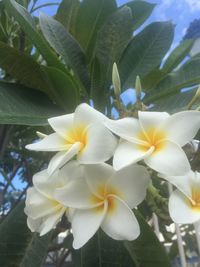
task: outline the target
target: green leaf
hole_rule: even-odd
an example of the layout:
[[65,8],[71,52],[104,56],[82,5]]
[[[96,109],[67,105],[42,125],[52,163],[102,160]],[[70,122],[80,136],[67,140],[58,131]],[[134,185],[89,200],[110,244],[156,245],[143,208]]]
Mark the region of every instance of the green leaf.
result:
[[135,30],[141,26],[148,18],[152,13],[153,10],[156,5],[156,4],[149,3],[144,1],[132,1],[125,4],[125,5],[131,8],[133,17],[133,25],[132,30]]
[[48,244],[50,239],[50,234],[43,237],[39,237],[38,234],[32,234],[28,228],[27,229],[26,217],[24,213],[24,202],[20,202],[13,210],[3,221],[0,225],[0,237],[1,235],[0,244],[0,266],[11,267],[42,267],[45,259],[47,255]]
[[119,71],[122,83],[122,87],[125,89],[131,86],[135,83],[136,76],[139,75],[141,79],[150,72],[156,67],[160,64],[164,56],[170,47],[172,42],[174,33],[174,29],[173,25],[169,22],[155,22],[146,27],[145,29],[133,38],[124,52],[120,61],[119,67]]
[[21,83],[29,87],[40,90],[44,92],[48,90],[48,86],[44,78],[44,74],[40,67],[40,65],[28,55],[20,53],[17,49],[11,47],[4,43],[0,42],[0,67],[4,70],[10,75]]
[[144,98],[144,101],[146,104],[151,103],[159,99],[169,95],[174,94],[182,89],[193,86],[198,85],[200,82],[200,58],[195,58],[197,59],[192,59],[188,61],[183,65],[176,71],[173,72],[168,75],[153,89],[148,91],[148,92]]
[[107,19],[117,8],[115,0],[97,0],[99,1],[91,0],[84,0],[82,2],[78,12],[77,19],[75,35],[75,37],[79,42],[81,46],[90,59],[91,56],[94,48],[97,35],[98,32]]
[[74,35],[76,22],[77,18],[77,14],[80,6],[80,4],[79,0],[62,0],[57,11],[55,18],[57,20],[62,24],[64,25],[68,32],[69,32],[73,35]]
[[99,62],[98,58],[95,57],[92,62],[91,65],[91,92],[90,96],[94,103],[94,107],[100,111],[104,113],[105,109],[105,95],[104,84],[105,80],[103,75],[103,71],[102,67]]
[[64,69],[64,67],[58,59],[57,57],[52,51],[48,45],[43,37],[39,34],[34,20],[28,11],[23,7],[13,0],[3,0],[5,6],[8,13],[16,19],[20,26],[40,52],[44,58],[48,63],[50,65],[57,67],[61,69]]
[[135,259],[136,263],[140,265],[137,266],[148,267],[171,267],[171,265],[168,257],[167,256],[164,246],[160,243],[155,234],[151,228],[140,213],[139,211],[135,210],[134,209],[134,214],[135,214],[140,226],[140,236],[135,240],[131,242],[127,241],[124,242],[124,245],[132,258]]
[[181,43],[181,44],[176,47],[171,53],[165,62],[165,63],[162,68],[162,71],[166,73],[168,73],[171,71],[181,63],[184,58],[188,55],[193,45],[194,41],[195,40],[186,40],[182,42]]
[[77,86],[72,79],[71,76],[66,73],[65,73],[58,69],[51,67],[45,67],[43,68],[47,76],[47,78],[49,82],[49,86],[53,96],[54,96],[56,103],[60,106],[65,110],[69,112],[73,112],[77,106],[80,101],[79,91],[78,90]]
[[61,55],[64,60],[66,64],[69,64],[73,71],[77,76],[78,77],[80,82],[84,85],[86,89],[88,89],[90,85],[89,77],[87,69],[86,61],[85,60],[85,56],[76,40],[65,30],[64,26],[57,21],[50,17],[44,14],[40,14],[40,23],[41,29],[46,39],[56,52]]
[[114,240],[107,236],[103,231],[99,230],[97,234],[83,247],[82,247],[79,251],[75,252],[76,258],[76,267],[119,267],[117,266],[124,267],[134,267],[131,258],[126,250],[123,245],[123,242]]
[[127,45],[130,40],[132,35],[132,31],[131,27],[132,23],[132,13],[130,8],[125,6],[117,11],[109,17],[107,21],[98,33],[95,50],[95,54],[103,68],[105,75],[105,82],[110,81],[112,76],[112,67],[114,62],[118,63],[120,57]]
[[48,97],[41,92],[30,89],[17,84],[8,83],[0,82],[0,124],[7,124],[30,125],[47,125],[47,119],[54,116],[57,116],[64,113],[48,99]]
[[142,80],[142,89],[145,91],[147,91],[151,89],[156,87],[156,86],[162,79],[166,77],[167,74],[157,67],[145,76],[144,77]]
[[[176,93],[165,97],[160,99],[159,100],[154,102],[154,107],[150,110],[163,111],[167,111],[167,112],[172,114],[187,109],[187,106],[192,99],[195,94],[197,90],[197,88],[196,88],[189,90],[190,91]],[[192,107],[193,109],[197,108],[200,104],[200,98]]]

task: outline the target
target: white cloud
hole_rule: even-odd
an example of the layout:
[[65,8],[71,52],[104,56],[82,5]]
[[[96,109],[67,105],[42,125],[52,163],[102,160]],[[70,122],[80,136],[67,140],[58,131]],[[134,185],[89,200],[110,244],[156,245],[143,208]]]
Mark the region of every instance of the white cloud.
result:
[[185,2],[189,7],[191,12],[194,12],[200,10],[200,0],[184,0]]

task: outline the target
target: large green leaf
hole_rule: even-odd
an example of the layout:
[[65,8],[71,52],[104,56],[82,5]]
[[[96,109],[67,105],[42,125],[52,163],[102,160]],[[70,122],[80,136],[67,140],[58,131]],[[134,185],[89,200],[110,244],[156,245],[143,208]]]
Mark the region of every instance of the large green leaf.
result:
[[78,251],[76,253],[76,267],[131,267],[135,267],[130,256],[124,247],[122,241],[116,241],[107,236],[106,235],[103,231],[99,230],[97,234],[82,248]]
[[28,11],[23,7],[13,0],[3,0],[5,6],[8,13],[16,19],[16,20],[20,25],[20,26],[40,52],[44,58],[48,63],[50,65],[61,68],[62,69],[64,68],[60,61],[59,61],[57,57],[50,48],[45,40],[39,33],[35,24],[34,20]]
[[46,82],[44,78],[44,74],[40,67],[40,65],[28,55],[20,53],[17,49],[11,47],[4,43],[0,42],[0,67],[4,70],[14,78],[18,80],[21,83],[29,87],[40,90],[45,91],[49,90]]
[[162,68],[162,72],[163,71],[167,73],[168,73],[171,71],[181,63],[184,58],[188,55],[193,45],[194,41],[195,40],[186,40],[182,42],[181,43],[181,44],[176,47],[171,53],[165,62]]
[[136,76],[138,75],[142,78],[150,72],[156,67],[160,64],[164,56],[168,50],[172,42],[174,33],[174,29],[173,25],[169,22],[155,22],[146,27],[145,29],[136,36],[132,40],[124,52],[120,61],[119,68],[120,75],[122,83],[124,89],[132,86],[135,82]]
[[86,53],[90,57],[92,54],[94,47],[96,39],[97,34],[99,30],[105,22],[112,12],[114,12],[117,8],[115,0],[101,0],[97,1],[91,0],[84,0],[81,4],[78,14],[78,19],[76,25],[76,29],[75,36],[76,38],[79,42]]
[[38,234],[32,234],[27,227],[26,221],[26,217],[24,213],[24,202],[20,202],[14,209],[3,221],[0,225],[0,266],[5,267],[42,267],[45,259],[47,255],[48,244],[50,239],[50,235],[47,235],[41,238]]
[[78,0],[62,0],[57,11],[57,13],[55,17],[59,22],[63,24],[68,31],[69,32],[73,35],[74,35],[76,22],[77,16],[78,11],[80,6],[80,1]]
[[51,67],[44,67],[44,70],[47,75],[47,79],[49,82],[49,87],[53,96],[55,97],[56,103],[68,112],[73,112],[80,101],[80,98],[78,89],[77,84],[75,84],[70,75],[67,74],[58,69]]
[[142,82],[142,89],[145,91],[147,91],[151,89],[156,87],[159,82],[164,78],[165,78],[167,74],[164,72],[158,67],[157,67],[154,69],[149,73],[145,76],[143,77]]
[[89,77],[87,69],[86,61],[85,60],[85,56],[76,40],[65,30],[64,26],[57,21],[50,17],[44,14],[43,13],[40,17],[40,23],[41,29],[45,37],[51,46],[54,48],[57,53],[61,55],[67,65],[68,63],[74,72],[85,87],[88,91],[90,84]]
[[147,104],[151,103],[159,99],[169,95],[174,94],[180,90],[181,89],[189,87],[196,85],[200,83],[200,58],[195,58],[197,59],[192,59],[187,62],[183,65],[176,71],[173,72],[168,75],[153,89],[148,91],[148,92],[144,98],[144,102]]
[[[174,113],[187,109],[187,106],[194,96],[196,92],[197,89],[195,88],[188,91],[183,92],[179,92],[165,97],[160,99],[159,100],[154,102],[154,106],[150,109],[152,110],[161,111],[166,111],[173,114]],[[197,108],[200,104],[200,98],[192,107],[193,109]]]
[[140,211],[135,210],[134,212],[138,221],[140,225],[140,230],[141,232],[139,237],[135,240],[131,242],[127,241],[124,242],[124,244],[131,257],[134,259],[137,264],[136,267],[167,267],[171,267],[171,265],[168,257],[165,250],[164,246],[160,243],[155,234],[151,228],[147,223],[143,217],[139,212]]
[[125,4],[127,6],[131,8],[133,17],[133,25],[132,29],[135,30],[141,26],[144,22],[151,14],[155,6],[155,4],[149,3],[145,1],[141,1],[139,0],[137,1],[132,1]]
[[132,13],[130,8],[125,6],[114,13],[109,18],[103,26],[98,33],[96,45],[95,49],[95,53],[99,61],[103,68],[105,75],[105,81],[111,80],[111,76],[112,68],[114,62],[118,62],[121,55],[130,40],[132,35],[132,31],[131,27],[132,23]]
[[47,125],[47,118],[62,114],[62,111],[58,108],[50,101],[46,95],[41,92],[30,89],[17,84],[15,84],[0,82],[0,124],[7,124],[30,125]]

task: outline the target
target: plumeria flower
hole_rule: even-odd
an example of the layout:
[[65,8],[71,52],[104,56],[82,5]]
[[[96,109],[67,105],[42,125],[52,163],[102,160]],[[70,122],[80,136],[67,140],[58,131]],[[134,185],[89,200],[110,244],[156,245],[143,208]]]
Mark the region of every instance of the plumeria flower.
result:
[[117,144],[117,139],[113,135],[103,124],[106,117],[102,114],[86,104],[81,104],[76,108],[75,113],[51,118],[48,121],[50,125],[54,130],[55,132],[45,137],[40,141],[36,143],[32,144],[26,146],[27,149],[39,151],[59,151],[51,160],[48,167],[49,174],[52,174],[56,169],[60,168],[71,159],[76,156],[78,161],[83,164],[94,164],[103,162],[107,160],[112,157]]
[[68,214],[69,209],[54,198],[54,193],[57,188],[61,188],[67,184],[70,181],[72,173],[73,178],[80,177],[80,169],[78,164],[76,161],[72,161],[65,165],[61,170],[56,172],[50,177],[46,169],[38,173],[33,176],[33,184],[34,186],[28,189],[27,193],[25,211],[28,217],[27,220],[27,224],[31,231],[40,233],[40,235],[44,235],[56,226],[64,214]]
[[110,165],[103,163],[102,164],[92,165],[86,165],[83,167],[84,173],[84,178],[76,179],[72,179],[70,185],[56,190],[55,195],[56,199],[64,205],[74,208],[75,210],[72,220],[72,230],[74,237],[73,246],[76,250],[81,247],[95,234],[100,226],[104,232],[112,238],[118,240],[133,240],[137,238],[140,232],[139,226],[136,218],[131,209],[132,209],[142,202],[145,197],[146,191],[150,181],[148,173],[143,166],[136,165],[132,165],[116,172]]
[[179,223],[192,223],[196,222],[200,220],[200,173],[198,172],[189,171],[186,175],[182,176],[162,176],[177,187],[178,189],[174,191],[171,195],[169,199],[169,211],[170,215],[174,222]]
[[159,172],[170,175],[182,175],[188,172],[190,169],[189,163],[185,154],[181,147],[182,147],[194,137],[200,127],[200,112],[196,111],[183,111],[175,114],[171,116],[167,113],[163,112],[138,112],[139,119],[131,118],[127,118],[116,120],[117,121],[110,120],[104,121],[107,127],[116,134],[122,138],[122,139],[114,155],[113,164],[114,168],[118,170],[123,167],[141,160],[144,160],[147,165],[153,169]]

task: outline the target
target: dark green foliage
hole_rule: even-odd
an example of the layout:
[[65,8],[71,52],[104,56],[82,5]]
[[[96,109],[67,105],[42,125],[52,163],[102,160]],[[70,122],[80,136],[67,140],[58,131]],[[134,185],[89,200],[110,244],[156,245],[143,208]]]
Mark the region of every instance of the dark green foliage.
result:
[[57,115],[62,114],[62,110],[55,106],[44,94],[19,85],[8,83],[0,82],[0,124],[9,124],[32,125],[47,125],[47,118]]
[[133,259],[137,263],[135,267],[170,267],[171,265],[166,253],[165,249],[158,239],[157,238],[155,234],[142,216],[139,212],[140,211],[135,210],[134,212],[138,221],[140,225],[140,229],[141,233],[139,237],[134,241],[130,242],[126,241],[125,240],[124,245]]
[[38,267],[42,266],[47,254],[48,243],[50,239],[50,235],[47,235],[41,238],[36,234],[32,234],[27,227],[26,222],[26,216],[24,213],[24,202],[20,202],[13,210],[3,221],[0,225],[0,237],[1,235],[0,244],[0,266],[11,267]]
[[155,22],[146,27],[143,31],[133,38],[124,52],[119,65],[119,70],[123,89],[130,87],[133,87],[137,74],[142,78],[143,77],[153,70],[156,66],[160,65],[162,59],[170,47],[172,42],[174,33],[174,29],[173,25],[169,22]]

